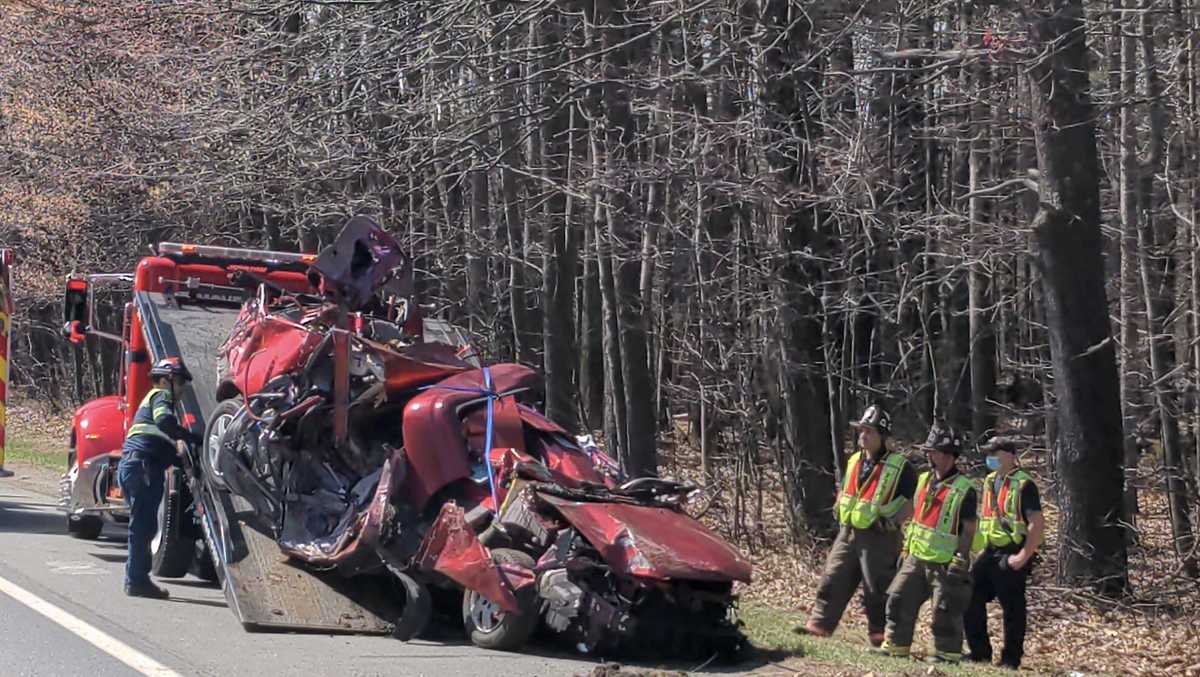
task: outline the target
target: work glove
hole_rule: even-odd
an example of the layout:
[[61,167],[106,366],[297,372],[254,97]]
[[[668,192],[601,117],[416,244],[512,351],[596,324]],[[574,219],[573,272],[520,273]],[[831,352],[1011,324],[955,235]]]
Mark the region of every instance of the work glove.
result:
[[960,555],[955,555],[948,567],[948,573],[950,576],[965,580],[969,577],[969,564],[966,558]]

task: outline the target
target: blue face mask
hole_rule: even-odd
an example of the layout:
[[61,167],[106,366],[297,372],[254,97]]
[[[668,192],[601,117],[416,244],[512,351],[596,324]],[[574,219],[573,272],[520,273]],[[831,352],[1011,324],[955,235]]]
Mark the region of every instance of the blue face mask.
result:
[[986,456],[986,467],[990,470],[995,471],[999,470],[1001,465],[998,456],[992,455]]

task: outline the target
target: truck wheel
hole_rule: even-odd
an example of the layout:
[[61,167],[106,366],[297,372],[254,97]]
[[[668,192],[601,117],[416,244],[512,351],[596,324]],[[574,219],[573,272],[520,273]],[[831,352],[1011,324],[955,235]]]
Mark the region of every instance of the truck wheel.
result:
[[[539,620],[535,605],[530,601],[520,600],[525,611],[520,614],[511,614],[472,590],[465,590],[463,598],[463,621],[468,636],[475,645],[487,649],[503,651],[515,651],[524,646],[536,628]],[[491,554],[494,562],[516,564],[532,569],[535,563],[529,555],[519,551],[507,549],[494,549]]]
[[[172,467],[167,473],[167,488],[164,492],[159,508],[158,523],[159,529],[151,543],[152,561],[152,571],[157,577],[175,578],[185,576],[193,559],[195,548],[190,526],[188,508],[190,502],[187,493],[182,471]],[[172,485],[178,490],[173,493],[168,490]]]
[[96,540],[101,534],[103,527],[103,521],[101,517],[94,515],[68,515],[67,520],[67,531],[72,537],[83,540]]

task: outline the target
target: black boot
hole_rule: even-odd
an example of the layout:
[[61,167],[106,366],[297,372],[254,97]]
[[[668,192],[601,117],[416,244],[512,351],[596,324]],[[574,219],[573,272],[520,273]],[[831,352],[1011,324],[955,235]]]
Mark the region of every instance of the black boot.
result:
[[127,596],[134,597],[141,597],[153,599],[165,599],[169,598],[169,592],[166,590],[157,586],[149,580],[143,582],[126,584],[124,589]]

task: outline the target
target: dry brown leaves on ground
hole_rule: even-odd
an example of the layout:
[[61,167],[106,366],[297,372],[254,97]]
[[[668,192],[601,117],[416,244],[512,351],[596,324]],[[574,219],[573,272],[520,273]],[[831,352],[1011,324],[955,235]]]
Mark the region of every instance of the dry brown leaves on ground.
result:
[[39,403],[16,397],[8,404],[6,420],[6,436],[7,440],[52,441],[61,442],[55,451],[63,451],[68,446],[71,424],[71,415],[67,413],[56,415],[49,413],[49,409]]

